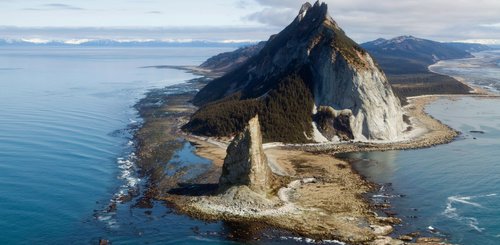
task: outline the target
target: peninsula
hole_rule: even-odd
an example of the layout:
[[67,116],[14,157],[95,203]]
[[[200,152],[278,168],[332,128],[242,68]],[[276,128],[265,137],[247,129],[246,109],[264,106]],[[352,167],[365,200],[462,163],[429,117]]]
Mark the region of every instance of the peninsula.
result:
[[[194,72],[209,72],[213,68],[216,79],[196,81],[190,84],[192,91],[174,95],[166,95],[161,92],[152,92],[136,106],[146,122],[136,135],[139,145],[139,165],[150,181],[149,188],[140,205],[148,205],[148,199],[165,200],[181,212],[200,219],[244,223],[256,223],[285,230],[304,237],[321,240],[335,240],[357,244],[401,244],[411,241],[419,243],[436,242],[436,238],[419,238],[414,233],[395,238],[390,236],[394,224],[401,222],[398,218],[374,212],[391,206],[374,206],[366,198],[366,194],[375,190],[376,185],[365,180],[352,169],[349,163],[336,158],[334,154],[346,152],[405,149],[427,147],[452,141],[459,133],[424,113],[424,108],[429,98],[409,98],[403,107],[383,71],[365,49],[351,40],[329,15],[327,5],[318,1],[313,5],[305,3],[292,23],[282,31],[256,47],[235,51],[243,56],[238,64],[218,69],[216,63],[228,57],[223,54],[212,58]],[[213,163],[194,178],[185,179],[187,168],[172,175],[166,175],[163,163],[168,161],[184,140],[191,142],[196,148],[196,153]],[[471,87],[463,93],[473,93]]]

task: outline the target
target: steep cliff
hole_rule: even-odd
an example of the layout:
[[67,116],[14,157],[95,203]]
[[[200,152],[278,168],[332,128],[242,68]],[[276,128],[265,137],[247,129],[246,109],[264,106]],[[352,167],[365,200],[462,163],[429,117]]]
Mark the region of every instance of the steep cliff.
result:
[[[346,36],[336,23],[328,14],[328,9],[325,3],[317,2],[313,5],[307,3],[303,5],[298,15],[291,24],[278,34],[271,37],[259,53],[251,58],[238,68],[220,78],[213,80],[196,95],[193,101],[196,105],[201,106],[200,111],[214,109],[214,107],[221,106],[221,102],[230,97],[237,100],[244,101],[254,99],[265,100],[283,84],[283,78],[294,75],[309,91],[303,94],[312,94],[312,103],[306,103],[302,106],[311,114],[282,122],[275,123],[295,124],[295,122],[308,123],[308,128],[300,132],[285,132],[289,134],[305,135],[303,141],[311,138],[313,127],[311,120],[315,112],[314,108],[322,106],[329,106],[336,110],[349,110],[350,114],[348,123],[354,139],[359,140],[396,140],[405,127],[402,118],[402,112],[399,100],[394,95],[383,72],[377,66],[368,53],[357,44]],[[197,126],[191,121],[185,129],[195,128],[202,123],[211,128],[211,121],[198,118]],[[282,100],[280,107],[289,108],[290,101]],[[269,141],[280,140],[270,137]],[[270,121],[263,117],[262,121]]]
[[245,185],[253,191],[260,194],[266,194],[271,186],[272,172],[268,165],[267,160],[262,145],[262,136],[258,116],[256,116],[250,120],[244,131],[235,137],[227,149],[227,154],[224,161],[222,174],[219,181],[219,186],[222,191],[233,186]]

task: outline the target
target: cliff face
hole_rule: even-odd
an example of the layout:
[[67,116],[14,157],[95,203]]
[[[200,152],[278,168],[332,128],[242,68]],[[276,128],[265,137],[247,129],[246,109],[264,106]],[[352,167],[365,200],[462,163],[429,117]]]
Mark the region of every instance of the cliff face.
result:
[[219,180],[219,186],[221,190],[229,189],[229,187],[243,185],[247,186],[254,192],[265,195],[268,191],[271,184],[272,174],[271,170],[268,165],[267,159],[262,146],[262,136],[258,116],[256,116],[249,121],[247,126],[244,131],[235,137],[227,149],[227,155],[224,161],[222,174]]
[[[292,23],[278,34],[271,37],[259,54],[253,57],[240,67],[222,77],[211,82],[196,95],[193,102],[199,106],[231,96],[236,96],[241,100],[256,98],[263,99],[279,86],[278,81],[291,74],[297,74],[310,90],[316,107],[329,106],[336,110],[350,110],[349,124],[355,140],[396,140],[405,127],[402,117],[402,111],[399,100],[395,96],[384,74],[378,67],[368,53],[352,40],[348,38],[329,15],[327,5],[317,2],[313,5],[307,3],[303,5],[298,15]],[[306,108],[311,111],[310,117],[314,116],[314,108]]]
[[328,47],[323,47],[322,53],[314,54],[311,58],[311,62],[315,68],[313,92],[316,106],[329,106],[337,110],[344,110],[346,109],[351,111],[350,123],[351,129],[354,139],[361,140],[371,139],[384,140],[395,140],[405,128],[402,118],[403,114],[399,100],[394,94],[384,74],[377,68],[372,59],[367,53],[358,53],[359,57],[363,62],[363,66],[359,67],[350,63],[338,52],[334,49],[328,49]]

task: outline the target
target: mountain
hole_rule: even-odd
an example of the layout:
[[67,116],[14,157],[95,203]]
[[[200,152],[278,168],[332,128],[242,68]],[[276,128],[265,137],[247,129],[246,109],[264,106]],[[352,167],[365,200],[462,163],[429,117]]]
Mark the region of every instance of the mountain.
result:
[[208,69],[212,72],[218,74],[222,74],[226,73],[235,69],[247,61],[250,57],[254,56],[260,52],[265,45],[267,43],[263,41],[256,44],[242,47],[234,51],[221,53],[208,59],[198,67],[205,69]]
[[[395,140],[405,128],[400,103],[394,94],[384,74],[365,50],[349,38],[329,15],[327,5],[318,1],[313,5],[307,3],[303,5],[294,21],[278,34],[271,37],[259,53],[234,70],[221,77],[210,82],[194,96],[193,103],[201,107],[183,128],[194,133],[215,136],[233,135],[242,130],[246,122],[257,113],[261,119],[264,140],[269,141],[300,142],[334,140],[345,138],[359,140]],[[325,108],[334,113],[322,113],[322,122],[334,122],[328,127],[329,137],[324,136],[325,128],[316,129],[318,124],[314,120],[317,108]]]
[[484,45],[455,43],[444,43],[418,38],[411,36],[401,36],[389,40],[383,39],[378,39],[361,45],[368,50],[388,76],[389,81],[394,90],[404,104],[407,97],[432,94],[466,94],[470,93],[471,88],[455,79],[448,76],[433,73],[427,68],[431,65],[441,60],[466,58],[473,57],[468,51],[477,51],[486,50],[490,47]]
[[471,43],[453,42],[444,43],[447,45],[470,53],[490,50],[494,49],[491,47],[483,44],[475,43]]
[[255,42],[239,41],[233,41],[229,40],[221,41],[193,40],[163,40],[143,39],[145,40],[137,39],[84,39],[62,40],[50,40],[34,38],[29,39],[0,39],[0,46],[17,47],[227,47],[238,48],[244,46],[252,46]]
[[473,57],[470,53],[457,47],[447,44],[429,40],[417,38],[412,36],[401,36],[389,40],[383,39],[379,39],[360,45],[373,55],[377,62],[379,63],[386,73],[392,74],[415,73],[426,72],[428,71],[427,67],[432,64],[440,60],[466,58]]

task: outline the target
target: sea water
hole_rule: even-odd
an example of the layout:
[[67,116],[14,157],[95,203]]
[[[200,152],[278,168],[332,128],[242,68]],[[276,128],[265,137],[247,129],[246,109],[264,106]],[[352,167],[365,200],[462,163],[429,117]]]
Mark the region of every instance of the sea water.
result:
[[[197,65],[209,57],[228,49],[216,48],[59,48],[35,47],[35,48],[0,48],[0,244],[97,244],[100,238],[111,239],[115,244],[172,243],[194,243],[201,240],[218,241],[222,239],[198,235],[205,229],[216,232],[225,228],[220,223],[208,224],[175,214],[168,208],[161,204],[150,210],[136,209],[127,206],[119,207],[114,216],[101,215],[111,199],[125,189],[144,183],[135,173],[132,136],[129,127],[141,123],[133,106],[149,89],[158,88],[187,81],[196,77],[183,71],[168,69],[146,69],[140,67],[162,65]],[[184,148],[188,155],[192,148]]]
[[[451,143],[430,148],[413,150],[346,154],[355,162],[354,167],[369,179],[382,185],[380,191],[371,197],[376,200],[390,202],[397,217],[402,218],[404,223],[396,229],[399,234],[419,232],[423,235],[438,236],[457,244],[500,244],[500,99],[493,99],[464,97],[456,99],[441,99],[429,105],[425,110],[431,115],[444,123],[461,132],[460,136]],[[500,52],[485,52],[476,54],[476,58],[459,60],[443,61],[431,69],[440,73],[462,77],[466,81],[496,92],[500,86]]]
[[[134,143],[128,128],[141,122],[132,106],[149,90],[183,82],[196,77],[181,71],[168,69],[145,69],[139,67],[161,65],[197,65],[207,58],[224,50],[220,49],[174,48],[37,48],[0,49],[0,244],[96,244],[100,238],[110,239],[114,244],[165,244],[232,243],[220,235],[235,228],[230,225],[219,222],[208,224],[177,214],[161,203],[148,210],[123,205],[112,215],[102,215],[110,200],[126,188],[143,183],[134,173]],[[397,232],[402,234],[417,231],[425,235],[441,236],[459,244],[499,244],[500,237],[500,101],[493,99],[462,98],[455,100],[439,100],[426,108],[430,114],[464,134],[450,144],[419,150],[379,152],[350,154],[349,158],[356,159],[355,167],[368,178],[391,190],[388,195],[381,197],[379,192],[371,197],[390,201],[397,214],[404,222]],[[441,62],[436,72],[465,77],[469,81],[493,90],[498,87],[499,55],[494,52],[475,54],[478,58]],[[193,159],[192,147],[186,144],[178,154],[177,159]],[[285,242],[306,240],[284,239]]]

